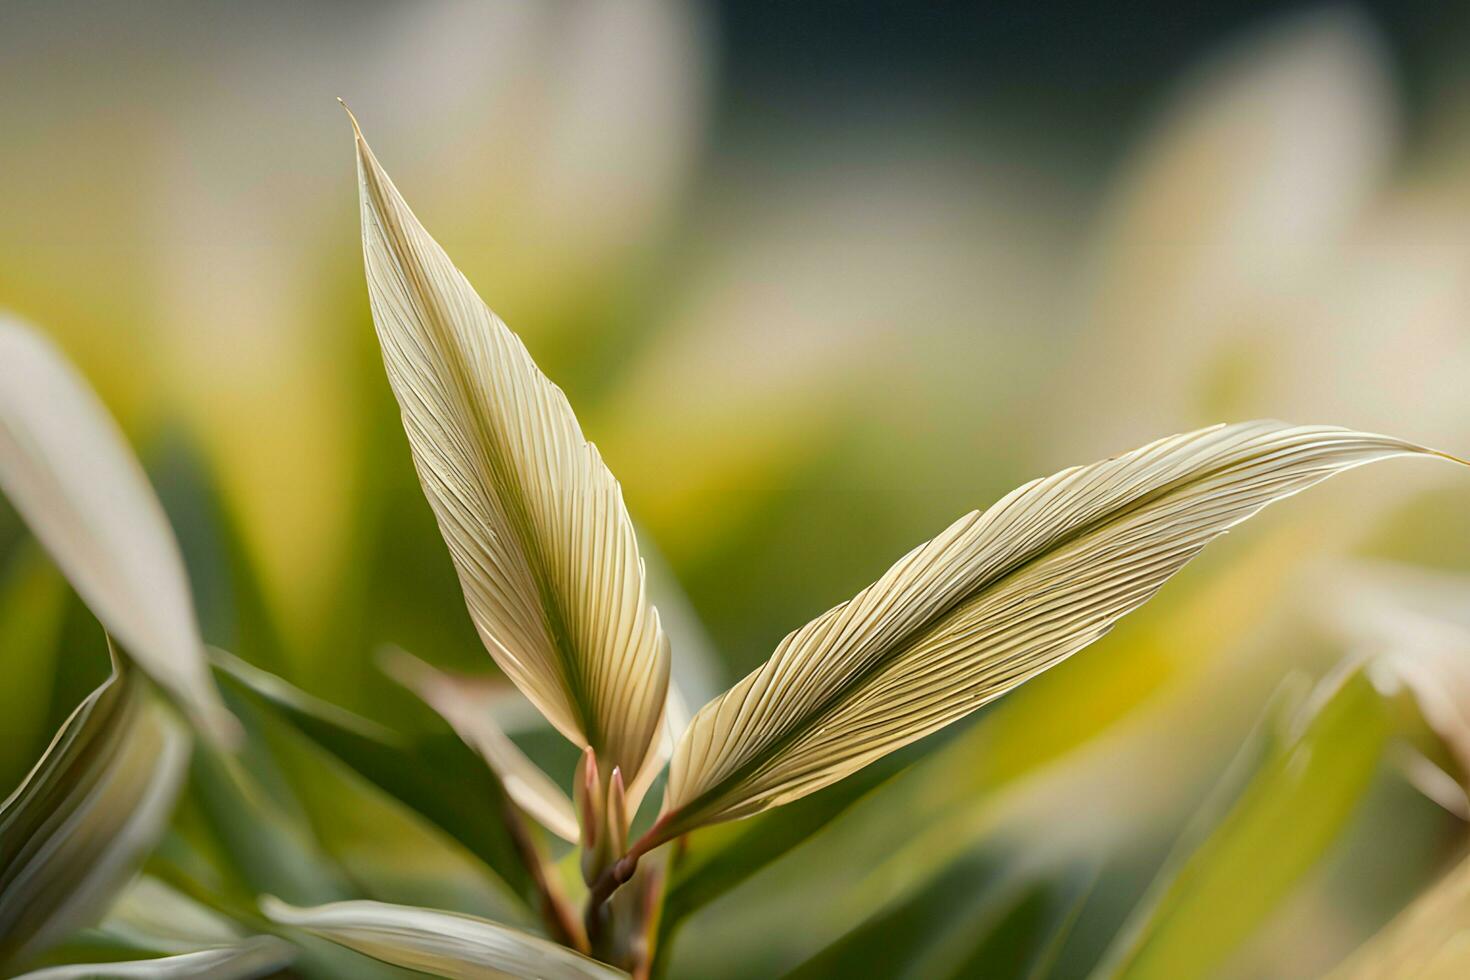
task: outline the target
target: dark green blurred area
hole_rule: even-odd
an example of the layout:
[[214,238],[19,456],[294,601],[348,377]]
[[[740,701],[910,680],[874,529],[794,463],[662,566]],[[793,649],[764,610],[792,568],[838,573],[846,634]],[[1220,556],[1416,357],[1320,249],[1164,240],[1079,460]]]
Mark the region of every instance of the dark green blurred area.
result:
[[[0,303],[57,338],[113,409],[138,448],[182,543],[206,640],[358,714],[413,733],[442,731],[374,662],[389,642],[449,669],[491,672],[414,472],[378,355],[363,288],[349,131],[333,98],[346,97],[417,213],[566,394],[623,485],[664,611],[683,609],[674,649],[710,678],[689,691],[696,705],[764,660],[783,635],[858,590],[913,545],[1027,479],[1199,424],[1261,416],[1353,425],[1468,453],[1470,225],[1470,8],[1462,4],[675,4],[643,0],[611,8],[581,4],[0,3]],[[792,807],[696,838],[671,902],[689,917],[669,930],[674,976],[1079,976],[1103,954],[1290,675],[1319,679],[1352,650],[1318,622],[1323,567],[1353,555],[1470,572],[1463,486],[1385,467],[1286,504],[1217,546],[1112,636],[968,722]],[[1461,826],[1405,787],[1376,746],[1353,760],[1362,799],[1279,832],[1321,836],[1320,861],[1225,964],[1228,976],[1311,976],[1332,965],[1402,907],[1462,846]],[[296,891],[301,902],[365,893],[502,914],[519,907],[483,863],[300,744],[262,708],[284,771],[268,772],[289,838],[329,870]],[[0,516],[0,660],[9,678],[0,778],[14,786],[68,712],[107,673],[104,637],[6,510]],[[233,791],[202,759],[173,844],[187,853]],[[337,833],[345,812],[319,770],[404,821],[396,851],[370,820]],[[218,860],[242,900],[294,870]],[[572,752],[542,730],[516,737],[567,784]]]

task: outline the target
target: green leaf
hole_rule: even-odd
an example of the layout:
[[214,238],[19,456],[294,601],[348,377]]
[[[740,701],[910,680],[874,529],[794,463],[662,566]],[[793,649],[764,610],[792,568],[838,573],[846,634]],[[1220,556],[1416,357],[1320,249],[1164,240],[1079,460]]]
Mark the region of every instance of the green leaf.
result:
[[984,976],[989,980],[1021,980],[1044,975],[1094,877],[1090,869],[1055,870],[1017,865],[1014,857],[994,847],[975,851],[953,865],[922,890],[863,924],[789,974],[793,980],[812,980],[863,975],[916,978]]
[[228,685],[249,695],[351,769],[452,837],[496,872],[516,893],[533,902],[538,898],[534,882],[500,816],[508,801],[490,769],[453,734],[409,738],[307,695],[283,681],[219,651],[213,651],[214,663]]
[[0,787],[9,788],[17,785],[37,756],[50,732],[47,716],[52,699],[53,677],[56,670],[67,593],[63,579],[36,548],[29,545],[18,548],[0,577],[0,667],[6,682],[0,686],[0,717],[5,718],[6,743],[0,747]]
[[1098,976],[1138,980],[1209,975],[1260,926],[1326,854],[1345,829],[1376,774],[1390,729],[1390,715],[1381,697],[1359,671],[1325,683],[1299,722],[1298,731],[1272,754],[1200,846],[1168,865],[1105,959]]

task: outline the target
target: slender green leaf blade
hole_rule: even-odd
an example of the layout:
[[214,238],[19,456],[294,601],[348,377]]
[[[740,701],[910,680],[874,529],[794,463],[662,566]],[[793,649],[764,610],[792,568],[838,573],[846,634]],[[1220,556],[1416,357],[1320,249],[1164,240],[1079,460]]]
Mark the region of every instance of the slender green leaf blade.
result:
[[491,770],[459,739],[449,734],[411,739],[298,690],[286,682],[217,650],[213,652],[216,664],[228,683],[248,692],[313,742],[371,783],[445,832],[484,862],[521,896],[535,900],[536,888],[500,815],[507,799]]
[[1115,945],[1096,976],[1136,980],[1209,975],[1265,920],[1322,858],[1344,830],[1377,771],[1390,730],[1390,716],[1380,695],[1359,671],[1328,682],[1327,695],[1307,707],[1308,715],[1298,734],[1266,762],[1202,844],[1166,870]]

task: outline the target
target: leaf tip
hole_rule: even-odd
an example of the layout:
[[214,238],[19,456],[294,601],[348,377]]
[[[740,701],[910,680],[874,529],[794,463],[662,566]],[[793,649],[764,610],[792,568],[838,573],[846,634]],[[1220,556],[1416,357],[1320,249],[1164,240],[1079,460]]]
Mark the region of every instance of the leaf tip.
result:
[[364,143],[364,138],[359,124],[355,115],[342,97],[338,96],[336,100],[346,113],[353,130],[356,141],[360,143]]

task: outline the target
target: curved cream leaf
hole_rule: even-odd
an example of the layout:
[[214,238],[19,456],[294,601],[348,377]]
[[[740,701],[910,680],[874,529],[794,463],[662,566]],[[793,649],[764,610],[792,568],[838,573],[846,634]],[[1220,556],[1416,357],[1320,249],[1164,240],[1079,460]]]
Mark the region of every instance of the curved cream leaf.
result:
[[1470,860],[1464,860],[1416,899],[1410,906],[1328,976],[1330,980],[1456,980],[1470,974]]
[[207,668],[184,567],[169,523],[143,471],[105,407],[52,343],[16,320],[0,317],[0,487],[91,609],[133,659],[184,705],[199,728],[225,742],[236,738],[239,725],[223,706]]
[[1122,616],[1143,603],[1209,541],[1266,506],[1346,469],[1386,457],[1430,452],[1395,439],[1331,427],[1293,427],[1274,421],[1208,428],[1163,439],[1118,457],[1063,471],[1015,490],[983,514],[973,512],[903,558],[870,587],[787,637],[767,663],[700,710],[678,747],[671,766],[665,813],[652,840],[666,840],[700,825],[741,817],[804,796],[961,717],[1063,660],[1105,633]]
[[596,751],[604,772],[640,773],[661,724],[669,671],[668,645],[645,591],[643,569],[619,485],[583,433],[562,392],[539,371],[520,340],[494,315],[419,223],[357,132],[365,264],[374,321],[419,476],[455,563],[472,618],[486,647],[504,671],[569,740]]
[[1426,726],[1441,743],[1452,773],[1446,773],[1440,760],[1431,760],[1407,743],[1400,745],[1397,760],[1407,780],[1427,796],[1461,818],[1470,820],[1470,577],[1385,562],[1359,562],[1342,570],[1327,593],[1333,597],[1326,605],[1327,623],[1355,655],[1367,658],[1368,677],[1384,692],[1407,691]]
[[236,944],[175,955],[133,961],[80,964],[49,967],[22,974],[17,980],[174,980],[250,980],[275,974],[294,962],[296,951],[290,944],[271,936],[255,936]]
[[99,915],[163,832],[187,764],[189,739],[183,727],[134,672],[121,668],[76,708],[25,781],[0,807],[0,965],[19,964]]
[[457,980],[489,980],[530,977],[546,980],[614,980],[628,975],[561,946],[490,921],[462,914],[369,901],[345,901],[309,908],[296,908],[267,895],[261,901],[261,908],[273,922],[294,927],[391,964]]
[[576,812],[567,793],[521,751],[496,722],[485,700],[472,689],[472,679],[448,675],[405,651],[392,648],[382,659],[383,669],[397,681],[414,692],[449,724],[466,744],[475,750],[495,773],[506,793],[517,806],[543,826],[563,839],[574,844],[580,839]]

